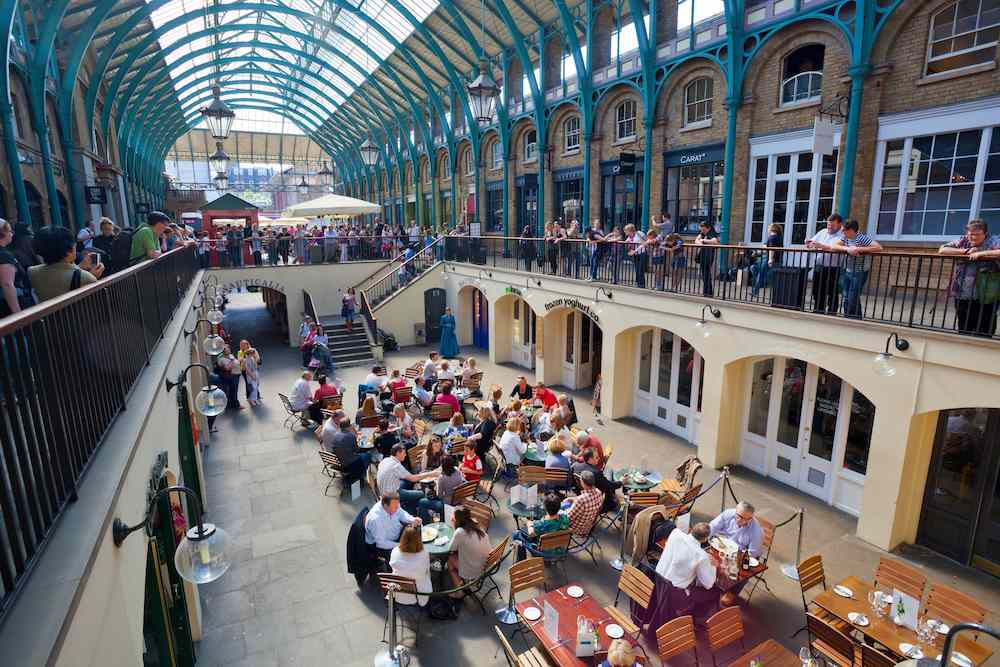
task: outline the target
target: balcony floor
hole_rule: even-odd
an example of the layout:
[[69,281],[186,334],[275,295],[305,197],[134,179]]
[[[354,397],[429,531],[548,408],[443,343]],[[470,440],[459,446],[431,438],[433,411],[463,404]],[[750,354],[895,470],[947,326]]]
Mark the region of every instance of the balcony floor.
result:
[[[323,496],[325,484],[313,434],[298,427],[294,433],[281,427],[285,414],[275,393],[289,391],[299,371],[299,353],[281,343],[257,294],[232,294],[225,324],[236,340],[247,337],[262,351],[262,392],[266,403],[218,418],[218,432],[204,458],[210,519],[228,530],[235,541],[234,565],[220,581],[201,587],[205,634],[198,647],[200,667],[298,665],[368,666],[379,649],[386,603],[371,582],[360,593],[345,564],[346,537],[351,520],[362,507],[373,503],[368,493],[359,500]],[[882,552],[856,539],[854,519],[793,489],[740,469],[731,478],[737,496],[753,501],[762,515],[781,522],[800,506],[807,508],[802,556],[823,553],[829,582],[851,575],[871,578]],[[493,632],[494,619],[467,602],[458,622],[422,621],[419,646],[413,653],[413,665],[506,665]],[[791,525],[777,531],[768,580],[775,595],[758,590],[750,607],[743,605],[748,647],[772,636],[796,652],[804,635],[790,641],[789,636],[804,623],[798,584],[782,576],[776,565],[794,560],[795,530]],[[660,430],[633,419],[594,424],[587,391],[574,393],[582,424],[596,426],[601,437],[616,445],[615,463],[637,463],[643,455],[666,470],[694,451],[691,446]],[[950,584],[977,596],[989,609],[1000,610],[1000,588],[990,576],[956,566],[921,549],[909,548],[902,557],[924,568],[931,580]],[[569,559],[569,578],[582,584],[602,604],[612,603],[618,574],[606,564],[618,554],[619,533],[599,532],[603,547],[597,569],[585,555]],[[510,387],[521,369],[490,364],[484,351],[462,350],[476,356],[488,382]],[[359,367],[342,369],[341,376],[348,388],[345,407],[352,416],[357,407],[355,387],[369,369]],[[695,506],[695,520],[709,520],[721,504],[718,486]],[[387,356],[386,365],[401,368],[425,357],[425,348],[410,348]],[[513,529],[512,518],[502,510],[489,531],[494,545]],[[709,654],[699,631],[701,661],[707,665]],[[740,654],[736,648],[721,652],[722,663]],[[490,612],[504,603],[493,595],[486,606]],[[717,474],[704,469],[699,479],[708,484]],[[506,587],[505,565],[496,580]],[[404,643],[412,647],[412,635],[406,633]],[[995,612],[987,622],[998,623]],[[514,649],[524,650],[518,638]]]

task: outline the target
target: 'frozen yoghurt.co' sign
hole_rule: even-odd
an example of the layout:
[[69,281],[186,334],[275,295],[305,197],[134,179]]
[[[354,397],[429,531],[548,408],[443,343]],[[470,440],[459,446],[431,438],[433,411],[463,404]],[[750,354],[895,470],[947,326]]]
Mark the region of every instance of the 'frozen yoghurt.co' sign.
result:
[[599,322],[599,317],[591,310],[590,306],[583,303],[577,299],[571,298],[560,298],[549,302],[544,305],[546,311],[561,307],[566,307],[578,310],[589,316],[594,322]]

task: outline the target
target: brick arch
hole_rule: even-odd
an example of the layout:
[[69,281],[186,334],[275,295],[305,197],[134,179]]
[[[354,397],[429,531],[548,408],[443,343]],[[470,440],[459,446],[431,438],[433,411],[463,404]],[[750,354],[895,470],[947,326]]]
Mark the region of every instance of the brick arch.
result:
[[683,115],[678,119],[671,118],[669,114],[678,108],[682,109],[684,91],[691,82],[699,78],[708,77],[713,79],[714,86],[713,91],[714,96],[713,117],[717,109],[721,109],[728,93],[727,83],[725,75],[713,60],[706,58],[696,58],[686,62],[671,73],[669,77],[662,87],[657,98],[654,113],[654,120],[656,124],[666,123],[673,125],[681,125],[683,121]]
[[568,101],[553,109],[549,119],[549,135],[547,138],[547,146],[551,147],[555,146],[561,148],[561,144],[558,140],[562,137],[562,126],[564,121],[568,118],[574,115],[581,117],[581,132],[583,128],[583,121],[581,112],[577,104],[572,101]]
[[437,174],[438,178],[441,178],[445,172],[445,167],[450,158],[448,148],[440,148],[435,154],[435,159],[437,166]]
[[639,134],[638,129],[642,127],[643,117],[643,107],[640,92],[629,84],[621,84],[612,88],[604,94],[598,104],[594,118],[594,138],[609,136],[609,141],[614,141],[614,124],[616,120],[616,110],[622,101],[629,98],[635,101],[637,110],[636,117],[637,134]]
[[426,155],[422,155],[419,159],[418,172],[418,176],[422,183],[423,182],[425,173],[429,172],[430,168],[430,163],[429,159]]
[[495,143],[500,143],[501,139],[497,131],[492,129],[484,132],[480,140],[480,157],[482,161],[488,168],[492,145]]
[[525,117],[515,123],[510,134],[510,138],[511,154],[517,156],[519,162],[523,149],[523,143],[526,133],[530,130],[538,130],[532,118]]
[[872,51],[872,62],[880,63],[890,59],[899,47],[899,41],[902,37],[919,40],[920,49],[926,49],[930,30],[923,30],[922,34],[914,35],[908,32],[913,29],[918,17],[931,16],[950,5],[954,4],[959,0],[926,0],[921,3],[903,3],[891,14],[874,45]]

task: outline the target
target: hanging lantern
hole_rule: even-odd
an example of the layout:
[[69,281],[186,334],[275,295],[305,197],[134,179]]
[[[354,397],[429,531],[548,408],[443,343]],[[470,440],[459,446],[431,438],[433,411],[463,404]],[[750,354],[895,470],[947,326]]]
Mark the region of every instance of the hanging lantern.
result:
[[223,149],[221,141],[216,142],[217,151],[209,157],[209,164],[212,171],[216,173],[228,173],[228,168],[230,159]]
[[481,60],[479,64],[479,73],[477,78],[467,86],[470,105],[473,115],[480,126],[486,126],[493,122],[499,98],[500,89],[490,74],[490,67],[487,61]]
[[221,88],[217,85],[212,88],[213,98],[210,104],[199,111],[205,120],[212,135],[216,139],[222,141],[228,137],[235,117],[235,113],[221,98]]
[[297,186],[297,190],[299,194],[304,196],[309,194],[309,186],[305,179],[304,174]]
[[220,172],[213,179],[215,184],[218,191],[224,191],[228,189],[229,185],[229,181],[228,177],[225,172]]
[[376,145],[372,142],[370,138],[366,138],[360,147],[361,158],[364,165],[370,167],[375,165],[378,161],[379,151]]

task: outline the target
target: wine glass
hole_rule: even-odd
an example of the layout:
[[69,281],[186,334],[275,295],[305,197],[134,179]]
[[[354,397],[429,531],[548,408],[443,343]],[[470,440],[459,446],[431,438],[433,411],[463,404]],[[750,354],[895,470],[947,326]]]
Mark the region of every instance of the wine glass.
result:
[[799,653],[799,657],[804,667],[808,667],[812,659],[811,651],[810,651],[809,647],[801,647]]
[[873,590],[869,591],[867,596],[870,607],[873,612],[877,613],[878,608],[879,604],[879,595],[878,591]]

